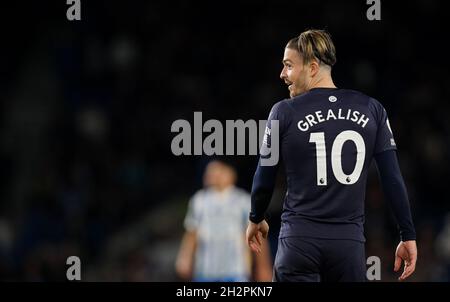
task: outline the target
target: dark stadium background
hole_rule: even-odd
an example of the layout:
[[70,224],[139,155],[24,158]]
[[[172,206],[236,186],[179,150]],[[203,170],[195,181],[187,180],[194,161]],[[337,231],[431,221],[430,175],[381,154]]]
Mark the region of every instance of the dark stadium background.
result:
[[[367,21],[367,1],[206,1],[82,1],[81,21],[66,21],[66,0],[5,3],[1,7],[0,91],[0,279],[34,281],[66,280],[67,256],[76,255],[81,259],[83,281],[177,281],[173,264],[183,230],[182,223],[188,199],[201,185],[201,176],[207,156],[176,157],[171,154],[171,123],[177,119],[193,120],[193,111],[202,111],[204,119],[265,120],[272,105],[287,96],[287,88],[279,78],[283,48],[288,40],[308,28],[326,28],[335,40],[338,61],[333,71],[337,86],[360,90],[378,99],[387,109],[398,147],[402,171],[407,184],[418,235],[419,258],[417,270],[411,281],[450,281],[450,221],[448,199],[450,136],[448,50],[447,13],[439,2],[424,0],[394,4],[382,1],[382,21]],[[376,255],[382,259],[382,281],[395,281],[392,271],[394,250],[398,239],[395,225],[373,169],[368,183],[366,209],[367,256]],[[249,190],[257,158],[253,156],[234,156],[229,159],[239,171],[239,187]],[[271,242],[275,243],[283,185],[282,181],[272,203],[271,220]]]

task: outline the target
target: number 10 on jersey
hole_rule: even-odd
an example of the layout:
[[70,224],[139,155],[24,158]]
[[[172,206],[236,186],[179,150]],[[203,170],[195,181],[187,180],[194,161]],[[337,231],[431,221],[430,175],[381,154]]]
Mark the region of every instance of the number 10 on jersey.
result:
[[[337,181],[345,185],[350,185],[357,182],[361,174],[363,168],[366,150],[364,141],[362,137],[358,132],[350,130],[342,132],[336,136],[331,149],[331,164],[333,173]],[[315,143],[316,147],[317,177],[317,186],[327,186],[327,160],[325,138],[324,132],[317,132],[312,134],[311,132],[309,142],[311,143]],[[352,141],[356,147],[356,163],[353,172],[350,174],[345,174],[342,167],[342,149],[345,142]]]

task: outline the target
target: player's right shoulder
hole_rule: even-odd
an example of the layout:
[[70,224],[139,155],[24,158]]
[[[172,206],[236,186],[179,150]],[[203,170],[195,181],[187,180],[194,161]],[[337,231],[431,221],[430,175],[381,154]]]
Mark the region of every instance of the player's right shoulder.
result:
[[287,102],[289,101],[288,99],[284,99],[277,102],[273,105],[271,109],[271,113],[280,112],[282,112],[288,109],[287,106],[288,108]]
[[289,99],[285,99],[278,102],[273,105],[269,115],[269,121],[274,120],[278,120],[280,124],[279,123],[280,130],[281,132],[285,131],[282,129],[287,129],[287,128],[291,122],[292,118],[292,110],[288,104]]
[[206,200],[209,193],[209,189],[208,188],[204,188],[199,190],[194,193],[191,198],[191,202],[195,204],[199,204]]
[[290,99],[284,99],[280,101],[279,101],[272,106],[269,116],[269,119],[283,119],[283,120],[287,119],[290,115],[292,109],[289,104]]

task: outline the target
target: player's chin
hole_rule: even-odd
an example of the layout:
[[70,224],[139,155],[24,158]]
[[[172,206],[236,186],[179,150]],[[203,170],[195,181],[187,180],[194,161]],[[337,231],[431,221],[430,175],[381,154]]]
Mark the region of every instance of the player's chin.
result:
[[290,94],[290,98],[293,98],[299,94],[291,90],[289,94]]

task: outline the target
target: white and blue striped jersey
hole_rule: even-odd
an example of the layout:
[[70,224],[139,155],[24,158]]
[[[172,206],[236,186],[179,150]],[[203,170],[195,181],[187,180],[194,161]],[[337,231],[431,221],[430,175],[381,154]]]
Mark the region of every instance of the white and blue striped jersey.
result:
[[197,246],[195,258],[194,276],[194,280],[205,281],[248,281],[250,274],[250,255],[245,240],[245,232],[248,221],[248,213],[250,209],[250,195],[243,190],[233,186],[221,192],[210,188],[199,190],[191,199],[189,203],[188,210],[184,223],[186,230],[191,231],[196,231],[197,235]]

